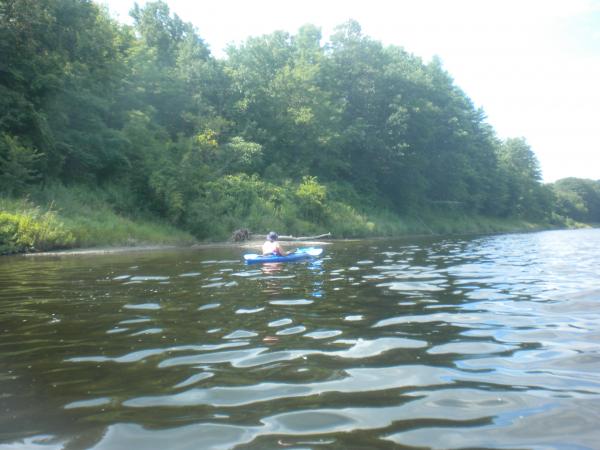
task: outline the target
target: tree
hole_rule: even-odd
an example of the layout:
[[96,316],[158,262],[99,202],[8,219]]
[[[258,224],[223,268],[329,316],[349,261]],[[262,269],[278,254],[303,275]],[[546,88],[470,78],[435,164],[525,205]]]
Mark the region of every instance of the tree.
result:
[[90,1],[58,0],[5,0],[0,3],[0,42],[1,58],[6,64],[0,72],[0,88],[2,92],[0,130],[17,138],[24,145],[38,154],[37,168],[45,178],[60,176],[65,180],[80,176],[104,176],[121,163],[120,146],[122,142],[119,133],[110,122],[114,98],[110,94],[118,88],[125,69],[123,65],[120,28],[108,16],[106,12]]
[[245,139],[262,145],[264,157],[263,171],[266,177],[296,176],[308,173],[323,173],[333,170],[331,166],[337,164],[337,159],[330,157],[332,150],[331,142],[336,139],[332,132],[332,125],[337,118],[335,105],[331,103],[329,92],[320,86],[319,79],[324,53],[320,43],[321,35],[320,30],[313,26],[303,26],[295,37],[281,31],[257,38],[249,38],[240,48],[229,47],[226,70],[232,82],[234,96],[232,121],[237,124],[237,133]]
[[21,144],[18,139],[7,134],[2,134],[0,137],[0,192],[11,194],[15,194],[20,193],[25,190],[27,184],[37,179],[39,175],[36,169],[36,164],[41,156],[35,149]]
[[538,160],[524,138],[509,138],[498,147],[498,155],[501,177],[504,181],[505,195],[502,206],[508,214],[515,214],[522,217],[535,218],[543,218],[550,210],[549,198],[541,184],[541,172]]
[[600,181],[596,181],[587,179],[571,178],[567,178],[556,181],[551,187],[557,196],[556,207],[556,211],[561,215],[572,218],[577,221],[591,223],[600,223]]
[[192,136],[203,128],[206,122],[214,121],[211,117],[214,113],[206,94],[212,90],[210,80],[216,77],[214,73],[217,69],[203,40],[199,37],[191,24],[183,22],[176,14],[171,15],[168,5],[161,1],[147,3],[142,9],[136,4],[130,15],[134,18],[135,29],[141,36],[130,49],[129,60],[132,70],[128,83],[135,91],[130,100],[132,109],[143,110],[168,131],[174,140],[180,132],[186,136]]

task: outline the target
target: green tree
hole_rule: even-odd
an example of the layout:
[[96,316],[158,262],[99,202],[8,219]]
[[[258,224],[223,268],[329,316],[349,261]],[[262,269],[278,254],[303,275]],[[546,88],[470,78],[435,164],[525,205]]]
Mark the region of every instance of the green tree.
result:
[[542,218],[551,211],[548,195],[541,183],[541,172],[538,160],[524,138],[510,138],[503,142],[498,148],[499,169],[504,183],[503,189],[504,193],[503,202],[500,206],[507,215],[516,215],[528,218]]
[[41,156],[34,148],[25,146],[20,143],[18,139],[3,133],[0,137],[0,191],[9,194],[18,194],[25,190],[28,184],[36,180],[39,176],[35,166]]
[[90,1],[60,0],[5,0],[0,3],[0,58],[3,63],[0,73],[0,130],[19,139],[22,144],[40,155],[36,165],[44,178],[60,176],[65,179],[81,176],[104,176],[121,163],[120,150],[121,139],[111,120],[113,101],[111,94],[119,87],[124,71],[119,26],[109,18],[106,12]]
[[237,124],[238,134],[246,139],[260,144],[263,149],[264,173],[266,177],[295,176],[299,174],[328,172],[338,161],[328,155],[332,154],[331,142],[336,139],[331,126],[337,119],[335,105],[331,104],[330,93],[319,86],[320,65],[324,57],[324,50],[320,45],[321,31],[313,26],[303,26],[295,37],[281,31],[258,38],[249,38],[240,48],[229,47],[226,69],[232,83],[234,95],[232,120]]
[[179,133],[191,136],[203,128],[212,113],[211,106],[204,94],[211,89],[205,79],[213,77],[216,69],[207,46],[196,33],[192,25],[184,22],[175,14],[171,15],[168,5],[161,1],[147,3],[142,9],[136,4],[131,14],[140,37],[131,48],[129,55],[129,62],[132,68],[131,77],[127,82],[136,89],[130,101],[135,109],[145,110],[157,123],[168,131],[174,140]]
[[600,181],[576,178],[571,177],[559,180],[551,185],[551,187],[557,196],[556,207],[557,212],[562,215],[578,221],[590,223],[600,223]]

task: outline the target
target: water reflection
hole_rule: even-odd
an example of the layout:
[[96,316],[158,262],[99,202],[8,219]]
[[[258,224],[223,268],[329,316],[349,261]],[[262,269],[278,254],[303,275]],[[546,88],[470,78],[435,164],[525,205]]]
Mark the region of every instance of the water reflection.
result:
[[328,247],[323,259],[290,264],[243,265],[238,248],[90,257],[0,259],[0,329],[3,333],[0,378],[4,418],[0,426],[0,448],[170,448],[174,441],[180,448],[279,448],[283,447],[394,448],[399,445],[439,448],[529,448],[534,447],[593,448],[600,437],[597,431],[600,412],[600,253],[600,230],[582,230],[483,237],[337,243]]

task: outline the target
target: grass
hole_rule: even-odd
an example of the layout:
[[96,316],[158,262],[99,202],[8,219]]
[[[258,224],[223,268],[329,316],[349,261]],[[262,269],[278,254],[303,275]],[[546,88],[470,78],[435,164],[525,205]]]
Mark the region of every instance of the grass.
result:
[[19,201],[6,199],[0,199],[0,254],[24,252],[41,251],[58,248],[68,248],[75,245],[75,237],[72,233],[57,216],[54,211],[44,210],[23,200]]
[[68,248],[106,246],[124,246],[158,244],[172,245],[194,243],[195,239],[188,233],[154,219],[133,219],[117,213],[102,196],[95,192],[81,188],[69,189],[62,187],[56,187],[38,192],[25,199],[0,198],[0,254],[43,251]]
[[550,224],[530,221],[516,218],[506,218],[488,217],[475,214],[446,211],[425,210],[417,213],[413,211],[402,216],[386,210],[375,210],[361,214],[346,205],[341,205],[336,208],[337,225],[332,223],[332,233],[338,237],[350,237],[383,236],[432,235],[469,234],[527,231],[552,228]]

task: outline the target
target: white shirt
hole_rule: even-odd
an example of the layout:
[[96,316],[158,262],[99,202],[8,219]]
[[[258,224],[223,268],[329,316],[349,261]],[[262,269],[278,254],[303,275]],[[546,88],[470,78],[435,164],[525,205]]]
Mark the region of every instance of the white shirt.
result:
[[280,248],[278,242],[274,241],[266,241],[263,245],[262,249],[264,255],[275,254],[280,254]]

